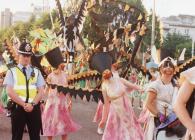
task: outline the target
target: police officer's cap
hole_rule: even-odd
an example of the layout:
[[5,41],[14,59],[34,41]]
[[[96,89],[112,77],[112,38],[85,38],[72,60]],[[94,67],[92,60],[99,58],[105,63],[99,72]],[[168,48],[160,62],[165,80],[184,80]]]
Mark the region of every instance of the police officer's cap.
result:
[[18,53],[21,54],[28,55],[32,55],[32,47],[30,43],[24,42],[20,45],[20,46],[18,50]]

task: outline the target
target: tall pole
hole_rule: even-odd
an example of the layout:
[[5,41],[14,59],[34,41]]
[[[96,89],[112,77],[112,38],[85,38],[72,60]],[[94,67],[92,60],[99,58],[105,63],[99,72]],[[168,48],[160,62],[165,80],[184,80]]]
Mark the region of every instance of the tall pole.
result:
[[156,6],[155,5],[155,0],[153,0],[153,4],[152,17],[152,28],[151,41],[151,50],[154,45],[155,41],[155,12],[156,14],[155,9]]
[[194,43],[195,43],[194,39],[192,39],[192,57],[194,57]]
[[45,6],[44,8],[45,4],[44,0],[43,1],[43,14],[45,11]]
[[56,28],[54,26],[54,21],[52,15],[52,11],[50,7],[50,2],[51,1],[47,0],[47,4],[49,12],[50,18],[52,25],[52,29]]

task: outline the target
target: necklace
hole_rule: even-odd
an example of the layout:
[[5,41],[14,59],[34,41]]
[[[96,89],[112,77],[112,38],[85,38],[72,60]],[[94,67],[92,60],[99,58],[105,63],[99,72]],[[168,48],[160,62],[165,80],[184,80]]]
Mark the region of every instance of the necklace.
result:
[[165,84],[162,80],[161,78],[161,81],[166,90],[167,93],[168,91],[169,96],[170,94],[172,99],[173,97],[173,96],[175,88],[170,81],[168,84]]
[[160,77],[160,79],[163,84],[163,85],[167,85],[171,83],[171,81],[167,82],[168,83],[164,82]]

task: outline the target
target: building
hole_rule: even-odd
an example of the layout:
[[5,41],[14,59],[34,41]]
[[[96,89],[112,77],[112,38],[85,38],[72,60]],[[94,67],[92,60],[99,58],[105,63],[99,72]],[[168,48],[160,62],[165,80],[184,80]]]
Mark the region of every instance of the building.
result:
[[30,5],[32,6],[32,10],[31,12],[23,11],[19,11],[14,13],[13,16],[13,24],[17,23],[19,21],[25,22],[29,21],[30,17],[33,15],[35,15],[36,18],[40,18],[41,16],[44,12],[48,12],[48,10],[49,12],[48,7],[44,6],[35,6],[34,4]]
[[9,8],[6,8],[5,10],[1,12],[1,26],[0,27],[1,29],[6,28],[12,25],[12,19],[13,15]]
[[45,12],[49,12],[49,6],[43,5],[45,6],[38,6],[33,4],[31,5],[32,9],[31,12],[25,11],[18,11],[13,14],[10,10],[11,9],[7,8],[3,11],[1,12],[0,21],[0,29],[2,29],[10,26],[16,24],[16,23],[22,21],[20,22],[25,22],[29,21],[29,20],[33,14],[34,16],[35,14],[36,18],[40,18],[43,13]]
[[195,16],[189,15],[179,15],[177,16],[172,16],[164,18],[161,19],[163,27],[163,35],[165,36],[169,33],[178,33],[185,36],[189,36],[191,38],[195,40]]
[[46,12],[46,13],[49,12],[49,7],[47,6],[38,6],[32,5],[33,9],[33,14],[36,15],[36,18],[40,18],[42,14]]
[[29,21],[29,20],[32,15],[32,13],[30,12],[23,12],[17,11],[19,12],[15,12],[13,15],[13,20],[12,24],[14,24],[20,21],[25,22]]

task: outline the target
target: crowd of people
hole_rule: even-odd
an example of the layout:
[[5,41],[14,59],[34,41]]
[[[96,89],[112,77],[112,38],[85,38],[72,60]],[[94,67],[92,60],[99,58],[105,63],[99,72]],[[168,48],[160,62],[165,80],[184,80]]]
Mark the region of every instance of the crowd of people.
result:
[[[150,68],[149,71],[150,76],[146,88],[137,84],[136,72],[132,72],[129,79],[127,80],[121,77],[118,72],[119,66],[115,62],[111,68],[106,67],[101,69],[102,79],[101,89],[103,96],[103,101],[100,100],[97,107],[93,121],[98,123],[97,133],[103,135],[101,140],[164,140],[168,139],[175,140],[183,139],[188,140],[195,140],[195,125],[192,118],[194,118],[193,107],[190,111],[186,109],[186,105],[189,99],[194,97],[195,71],[194,67],[180,74],[185,79],[180,84],[174,76],[176,65],[171,57],[167,57],[158,64],[157,68]],[[53,71],[51,71],[45,80],[38,68],[31,66],[32,47],[29,43],[23,42],[19,48],[18,52],[19,56],[19,65],[9,68],[3,82],[8,96],[8,104],[7,108],[11,113],[12,135],[12,140],[22,140],[24,129],[26,125],[31,140],[40,140],[40,136],[46,136],[48,140],[52,140],[56,136],[61,136],[63,140],[68,140],[68,133],[75,132],[82,127],[72,119],[71,115],[72,101],[69,93],[65,94],[58,91],[56,87],[61,86],[68,87],[68,76],[69,76],[65,70],[66,64],[61,60],[55,63]],[[132,105],[132,100],[130,96],[134,91],[137,91],[141,94],[146,94],[146,96],[143,100],[142,110],[138,118]],[[0,112],[5,112],[3,107]],[[195,104],[191,102],[192,106]]]

